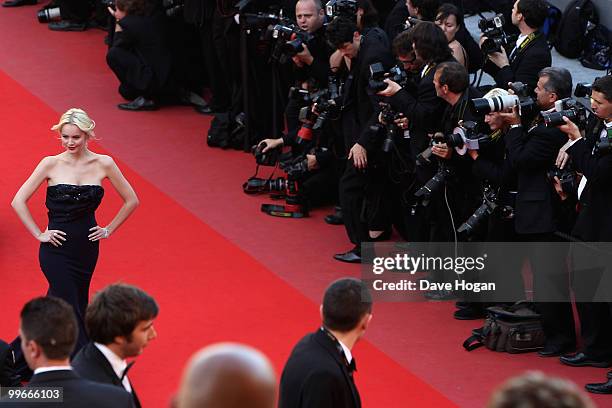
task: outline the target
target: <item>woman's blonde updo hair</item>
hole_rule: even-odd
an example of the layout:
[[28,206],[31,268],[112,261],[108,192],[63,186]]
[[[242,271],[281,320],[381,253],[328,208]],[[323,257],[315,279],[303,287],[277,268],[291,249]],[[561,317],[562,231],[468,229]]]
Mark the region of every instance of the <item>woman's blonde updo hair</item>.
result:
[[86,133],[89,138],[95,138],[94,127],[95,129],[95,123],[87,114],[84,110],[77,108],[71,108],[62,115],[58,123],[51,128],[51,130],[61,132],[63,126],[67,124],[71,124],[76,126],[82,131]]

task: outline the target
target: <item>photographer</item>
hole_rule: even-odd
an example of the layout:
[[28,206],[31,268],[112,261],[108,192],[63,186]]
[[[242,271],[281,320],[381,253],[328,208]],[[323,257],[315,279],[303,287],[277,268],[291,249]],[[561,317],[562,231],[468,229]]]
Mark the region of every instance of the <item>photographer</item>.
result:
[[[389,51],[389,42],[383,30],[379,28],[366,28],[359,31],[355,19],[337,16],[327,27],[327,37],[329,42],[341,53],[349,71],[343,90],[342,101],[341,125],[346,149],[348,153],[348,162],[340,183],[340,201],[345,225],[349,238],[355,247],[348,252],[335,255],[335,259],[345,262],[358,263],[361,259],[361,243],[373,239],[379,238],[382,233],[380,206],[365,206],[366,220],[362,219],[366,196],[369,203],[379,202],[380,193],[376,187],[380,185],[375,181],[381,177],[379,165],[371,158],[373,137],[367,125],[376,121],[379,98],[368,93],[369,87],[369,69],[371,64],[382,63],[385,70],[392,66],[392,57]],[[371,235],[367,230],[379,232]]]
[[[561,202],[548,177],[548,171],[554,166],[557,153],[567,139],[559,129],[545,127],[543,116],[539,114],[530,122],[526,119],[522,122],[516,106],[511,114],[502,114],[505,124],[510,127],[505,136],[505,141],[509,160],[517,172],[517,183],[518,189],[515,212],[515,228],[518,240],[525,242],[554,242],[559,240],[555,233],[562,227],[558,216]],[[545,348],[539,352],[540,356],[547,357],[559,355],[572,349],[575,345],[574,325],[570,303],[540,302],[537,306],[542,316],[544,332],[546,336]],[[532,246],[525,248],[530,261],[533,277],[534,297],[536,301],[550,293],[556,298],[569,299],[569,292],[563,259],[546,259]],[[572,80],[570,73],[564,68],[549,67],[541,70],[535,90],[538,108],[543,111],[553,111],[556,101],[571,96]]]
[[[294,65],[295,87],[299,89],[310,90],[326,87],[330,70],[329,59],[332,51],[326,41],[324,24],[325,20],[325,14],[320,0],[299,0],[296,4],[295,9],[297,23],[301,30],[314,36],[309,42],[301,41],[303,50],[291,57]],[[290,98],[286,108],[287,128],[288,132],[283,143],[295,138],[300,125],[298,118],[300,109],[305,105],[302,101],[295,98]]]
[[142,110],[158,110],[158,102],[178,99],[179,87],[173,77],[172,59],[168,42],[165,15],[158,11],[149,14],[145,0],[116,0],[116,10],[109,7],[109,11],[116,20],[115,33],[113,37],[113,42],[106,55],[107,63],[120,81],[119,92],[124,98],[133,101],[117,105],[120,109],[133,111]]
[[[513,49],[507,55],[507,50],[500,46],[502,52],[493,52],[488,54],[488,60],[485,64],[483,69],[494,78],[497,87],[505,88],[509,82],[519,81],[529,85],[530,89],[534,88],[538,80],[538,74],[542,69],[551,65],[552,61],[551,54],[545,36],[539,30],[547,17],[548,3],[544,0],[517,0],[512,10],[512,24],[520,29],[520,34]],[[483,36],[480,41],[481,47],[487,38]]]
[[[566,150],[566,154],[561,153],[557,162],[563,166],[568,154],[576,170],[583,174],[579,189],[580,207],[572,235],[583,241],[592,242],[612,242],[612,217],[609,210],[612,199],[612,156],[608,147],[612,136],[612,76],[608,75],[597,79],[592,85],[591,104],[593,113],[589,118],[583,135],[575,123],[564,116],[565,125],[559,127],[569,138],[571,146]],[[562,363],[573,366],[606,366],[612,359],[612,304],[597,302],[576,302],[581,324],[581,335],[584,340],[582,351],[574,356],[565,356],[560,359]],[[586,388],[589,392],[612,394],[612,379],[604,383],[598,384],[587,384]]]

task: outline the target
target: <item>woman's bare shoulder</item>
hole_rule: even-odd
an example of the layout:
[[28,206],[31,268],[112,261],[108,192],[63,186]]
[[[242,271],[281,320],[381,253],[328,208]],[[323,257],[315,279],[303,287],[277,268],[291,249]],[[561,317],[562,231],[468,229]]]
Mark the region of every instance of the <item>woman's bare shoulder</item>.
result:
[[106,167],[114,165],[114,161],[112,157],[108,155],[91,152],[92,155],[94,160],[104,167]]

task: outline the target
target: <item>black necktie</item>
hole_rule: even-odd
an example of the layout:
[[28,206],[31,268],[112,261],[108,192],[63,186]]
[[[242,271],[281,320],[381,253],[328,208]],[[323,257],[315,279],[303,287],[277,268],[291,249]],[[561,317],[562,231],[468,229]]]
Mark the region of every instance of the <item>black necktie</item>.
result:
[[125,378],[128,372],[133,365],[134,365],[135,361],[131,361],[133,362],[128,363],[125,369],[122,374],[121,379],[120,377],[120,382],[122,383],[124,378]]

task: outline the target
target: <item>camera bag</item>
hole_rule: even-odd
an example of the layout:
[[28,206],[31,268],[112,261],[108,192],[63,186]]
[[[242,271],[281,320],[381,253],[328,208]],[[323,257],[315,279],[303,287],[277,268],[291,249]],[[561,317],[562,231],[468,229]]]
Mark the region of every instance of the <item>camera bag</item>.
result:
[[482,346],[494,351],[511,353],[512,354],[536,351],[544,347],[545,339],[540,315],[534,311],[527,302],[519,302],[510,306],[493,306],[487,308],[487,315],[484,326],[472,331],[472,335],[462,345],[467,351],[471,351]]

